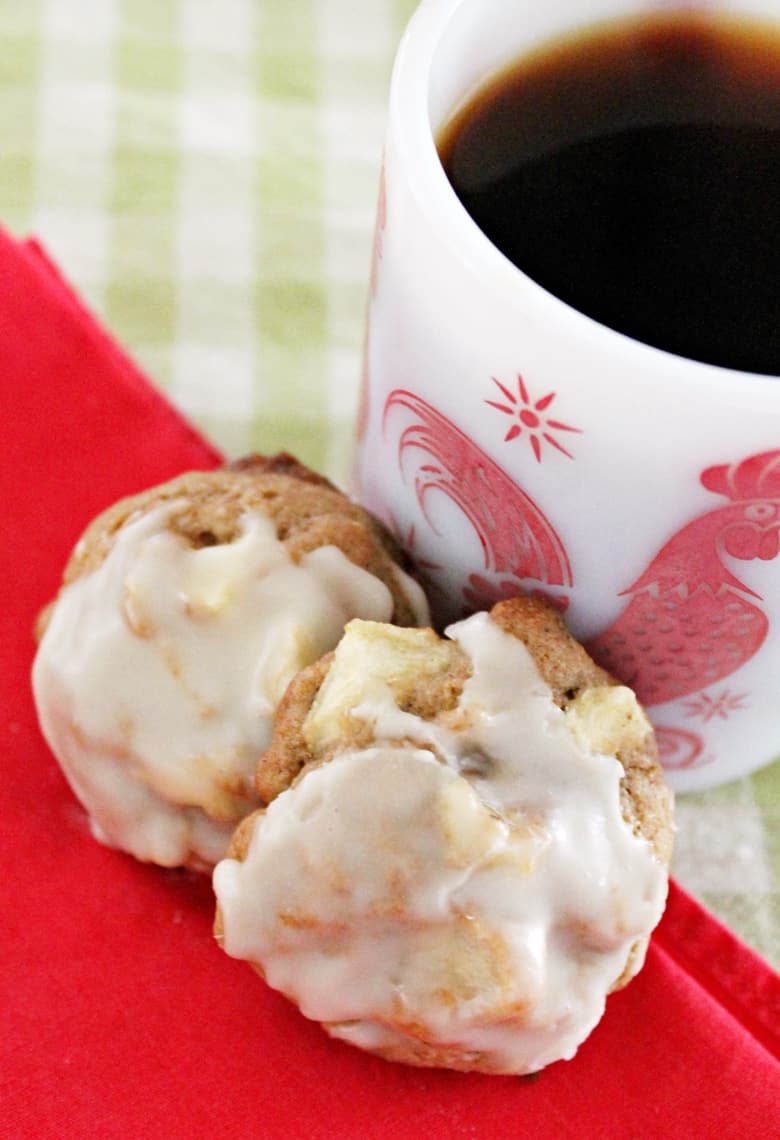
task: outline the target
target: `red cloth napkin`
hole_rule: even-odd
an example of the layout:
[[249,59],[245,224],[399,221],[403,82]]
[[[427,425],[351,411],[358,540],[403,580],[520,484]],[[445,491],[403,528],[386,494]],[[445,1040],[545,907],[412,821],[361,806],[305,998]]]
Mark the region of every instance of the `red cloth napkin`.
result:
[[88,314],[37,245],[16,243],[0,232],[0,405],[3,429],[0,494],[4,522],[0,547],[0,858],[2,862],[0,989],[0,1138],[49,1138],[281,1138],[532,1137],[536,1140],[600,1137],[631,1140],[775,1136],[780,1099],[780,977],[675,886],[643,972],[628,989],[610,998],[605,1019],[572,1062],[556,1064],[533,1080],[418,1070],[389,1064],[330,1040],[246,967],[219,952],[211,937],[212,901],[209,880],[188,873],[162,871],[98,846],[37,730],[29,686],[35,612],[55,591],[66,555],[91,516],[116,498],[188,469],[215,466],[220,455],[181,419]]

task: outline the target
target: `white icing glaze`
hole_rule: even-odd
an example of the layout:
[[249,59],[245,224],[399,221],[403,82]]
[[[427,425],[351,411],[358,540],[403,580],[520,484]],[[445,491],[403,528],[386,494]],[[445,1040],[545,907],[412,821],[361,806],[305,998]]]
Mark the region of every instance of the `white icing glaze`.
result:
[[75,792],[90,814],[95,836],[142,859],[168,865],[199,860],[210,865],[224,852],[234,823],[255,805],[252,782],[257,755],[268,744],[275,709],[292,675],[338,643],[345,622],[357,615],[385,622],[394,608],[388,587],[333,547],[317,548],[294,563],[276,536],[273,523],[258,511],[245,514],[241,535],[232,543],[194,549],[166,527],[171,507],[159,507],[124,524],[103,564],[61,590],[33,668],[33,688],[42,729]]
[[275,800],[257,821],[245,861],[225,859],[215,869],[214,884],[222,915],[226,952],[259,965],[270,984],[296,1001],[306,1016],[325,1022],[332,1033],[365,1048],[387,1050],[422,1037],[427,1044],[499,1072],[526,1073],[572,1055],[602,1016],[607,992],[623,972],[633,943],[649,935],[663,911],[668,876],[648,844],[624,822],[619,804],[620,763],[613,757],[593,753],[571,729],[523,645],[481,614],[448,629],[474,665],[457,708],[432,724],[399,710],[390,698],[368,701],[352,713],[374,722],[374,746],[345,752],[309,773]]

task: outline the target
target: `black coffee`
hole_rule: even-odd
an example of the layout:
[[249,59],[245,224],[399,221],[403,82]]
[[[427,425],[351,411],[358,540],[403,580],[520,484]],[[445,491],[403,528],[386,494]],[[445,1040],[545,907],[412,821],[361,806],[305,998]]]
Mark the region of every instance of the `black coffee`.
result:
[[517,63],[483,88],[447,125],[438,142],[441,159],[457,195],[482,230],[503,253],[547,290],[598,321],[648,343],[694,359],[759,373],[780,374],[780,35],[760,24],[691,17],[618,24],[611,29],[562,42]]

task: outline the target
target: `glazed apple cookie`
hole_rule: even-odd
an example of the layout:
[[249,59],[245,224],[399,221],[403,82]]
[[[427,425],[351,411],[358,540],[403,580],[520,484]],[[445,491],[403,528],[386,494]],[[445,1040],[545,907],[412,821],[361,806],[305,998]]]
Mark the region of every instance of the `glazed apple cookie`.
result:
[[672,836],[672,801],[657,761],[652,729],[634,694],[595,665],[546,602],[519,597],[451,626],[442,639],[429,629],[404,629],[364,620],[351,621],[335,651],[299,674],[282,701],[272,741],[258,768],[257,789],[267,803],[239,825],[226,858],[215,867],[216,935],[229,955],[246,960],[330,1034],[386,1058],[418,1065],[498,1073],[528,1074],[572,1055],[602,1017],[608,993],[625,985],[642,965],[648,940],[664,909]]
[[148,862],[209,868],[222,856],[237,822],[259,803],[252,783],[258,758],[268,744],[278,704],[292,675],[335,646],[347,621],[356,617],[405,625],[426,623],[429,611],[421,590],[403,569],[400,552],[382,526],[328,482],[285,454],[269,458],[253,457],[215,471],[190,473],[113,505],[89,525],[66,566],[62,589],[39,619],[39,645],[33,669],[33,689],[42,731],[88,814],[95,837]]

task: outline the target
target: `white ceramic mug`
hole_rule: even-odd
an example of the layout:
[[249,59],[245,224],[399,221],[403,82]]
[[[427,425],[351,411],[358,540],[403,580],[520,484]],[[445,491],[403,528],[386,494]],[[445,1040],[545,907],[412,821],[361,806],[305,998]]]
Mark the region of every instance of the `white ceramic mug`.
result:
[[[439,162],[434,137],[454,108],[479,81],[542,42],[596,21],[653,11],[652,3],[626,0],[423,0],[402,41],[393,74],[368,323],[357,476],[358,496],[393,528],[427,577],[443,616],[454,617],[521,589],[543,592],[565,609],[569,626],[603,663],[637,690],[656,726],[663,761],[677,790],[699,789],[740,776],[780,756],[780,381],[695,362],[638,343],[576,312],[530,280],[492,245],[459,202]],[[780,2],[736,0],[716,7],[780,19]]]

